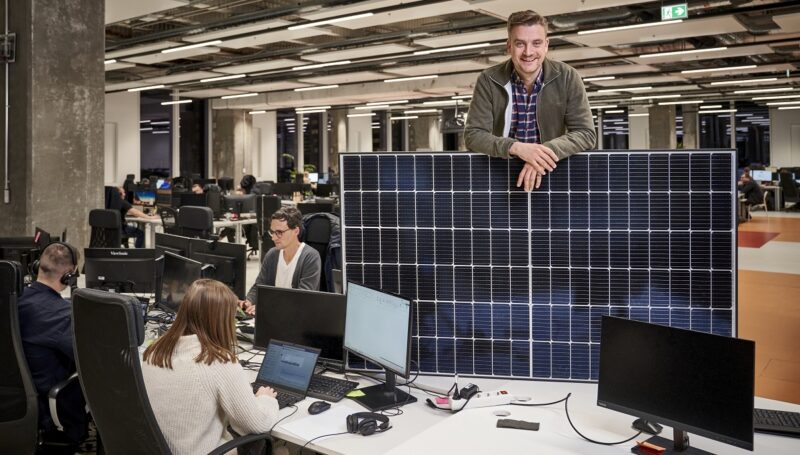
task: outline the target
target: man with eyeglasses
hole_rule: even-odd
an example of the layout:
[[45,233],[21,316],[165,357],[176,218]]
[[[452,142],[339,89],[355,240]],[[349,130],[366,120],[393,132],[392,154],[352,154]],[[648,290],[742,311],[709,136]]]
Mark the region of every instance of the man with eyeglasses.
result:
[[285,207],[276,211],[271,217],[269,234],[276,245],[267,252],[263,260],[258,277],[246,296],[246,300],[240,301],[240,306],[247,314],[254,315],[256,309],[254,304],[258,285],[266,285],[287,288],[314,290],[319,290],[321,270],[321,260],[317,251],[313,248],[307,246],[299,240],[302,215],[295,207]]

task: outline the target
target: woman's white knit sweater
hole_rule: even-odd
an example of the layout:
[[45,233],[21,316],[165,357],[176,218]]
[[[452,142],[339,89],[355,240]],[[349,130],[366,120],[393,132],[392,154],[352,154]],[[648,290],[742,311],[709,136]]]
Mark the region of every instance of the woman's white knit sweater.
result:
[[210,365],[195,362],[195,357],[200,353],[201,347],[197,335],[181,336],[172,357],[172,369],[157,367],[142,361],[142,369],[149,400],[157,421],[174,455],[207,453],[232,438],[225,429],[230,424],[239,434],[262,433],[268,432],[277,419],[278,405],[274,398],[266,396],[255,397],[245,373],[240,364],[215,362]]

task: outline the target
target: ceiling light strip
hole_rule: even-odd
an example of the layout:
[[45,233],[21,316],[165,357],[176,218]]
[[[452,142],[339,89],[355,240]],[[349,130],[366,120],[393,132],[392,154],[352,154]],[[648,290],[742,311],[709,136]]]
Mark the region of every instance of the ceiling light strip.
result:
[[211,46],[222,43],[220,39],[215,40],[187,45],[183,46],[170,48],[162,50],[161,53],[171,53],[176,52],[198,48],[202,47]]
[[684,20],[679,19],[677,20],[668,21],[652,22],[644,23],[622,26],[611,27],[592,30],[579,31],[577,35],[585,35],[590,34],[633,29],[650,27],[664,25],[670,25],[680,23]]
[[678,55],[695,54],[699,53],[714,52],[723,51],[728,49],[728,47],[724,46],[722,47],[699,49],[697,49],[678,51],[661,52],[659,53],[643,54],[638,56],[640,58],[650,58],[671,56]]
[[336,18],[310,22],[302,24],[290,26],[289,25],[288,30],[297,30],[319,26],[324,25],[329,25],[346,21],[354,20],[373,16],[374,13],[368,12],[354,15]]

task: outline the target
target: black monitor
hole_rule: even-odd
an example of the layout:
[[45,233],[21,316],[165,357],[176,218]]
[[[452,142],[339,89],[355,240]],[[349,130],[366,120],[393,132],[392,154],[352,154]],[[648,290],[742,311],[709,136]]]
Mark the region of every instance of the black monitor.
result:
[[171,189],[171,182],[168,180],[163,178],[159,178],[158,180],[157,178],[156,189],[159,190],[164,190]]
[[[641,420],[668,425],[674,428],[674,444],[676,452],[686,446],[685,454],[708,453],[688,447],[687,431],[749,450],[753,450],[753,421],[755,342],[613,317],[603,316],[602,321],[599,363],[598,406],[637,416]],[[673,443],[664,438],[655,437],[648,441],[662,447],[673,447]]]
[[34,243],[36,247],[39,251],[41,253],[52,241],[51,235],[46,231],[38,227],[35,227]]
[[133,204],[148,207],[154,207],[156,204],[156,191],[151,190],[145,191],[140,191],[138,190],[134,192],[134,197]]
[[273,195],[273,190],[274,182],[257,182],[254,186],[253,193],[261,195]]
[[201,186],[199,187],[204,187],[209,184],[215,184],[217,183],[217,179],[206,179],[200,178],[194,179],[193,177],[192,182],[193,184],[197,184]]
[[[188,206],[199,206],[203,207],[207,206],[207,195],[204,193],[200,194],[196,194],[192,192],[187,192],[185,193],[179,193],[179,198],[177,207]],[[173,192],[173,199],[175,195]]]
[[190,253],[190,246],[191,238],[177,235],[161,233],[155,233],[155,249],[157,250],[157,254],[162,255],[166,251],[182,256],[188,257]]
[[332,194],[336,194],[336,185],[328,184],[318,183],[316,187],[315,195],[319,197],[328,197]]
[[263,285],[257,287],[257,306],[255,328],[254,346],[264,350],[271,339],[280,339],[298,344],[321,349],[320,361],[333,368],[341,369],[344,361],[343,340],[345,327],[346,300],[344,295],[309,290],[291,289]]
[[272,191],[275,195],[282,196],[292,196],[294,191],[294,184],[288,183],[279,182],[272,185]]
[[255,206],[256,194],[248,194],[246,195],[228,195],[224,196],[225,210],[238,214],[255,212]]
[[85,267],[84,271],[87,288],[107,290],[114,292],[120,292],[140,294],[145,293],[156,293],[156,249],[98,248],[85,248],[84,252],[85,258]]
[[230,243],[199,239],[191,239],[188,258],[213,266],[208,272],[206,277],[215,279],[229,286],[239,299],[244,300],[246,296],[245,284],[246,276],[246,246],[242,244]]
[[297,204],[297,208],[303,216],[304,215],[319,213],[332,213],[334,208],[333,202],[303,202]]
[[0,240],[0,259],[20,262],[24,274],[30,273],[29,265],[38,257],[38,248],[34,237],[2,237]]
[[172,205],[172,189],[160,189],[156,191],[156,206],[171,207]]
[[217,183],[223,192],[229,192],[233,191],[233,178],[229,177],[222,177],[217,179]]
[[191,284],[198,279],[206,277],[209,267],[201,262],[165,251],[163,265],[162,286],[158,306],[162,309],[171,312],[177,312],[185,294]]
[[346,299],[346,320],[344,342],[344,349],[384,368],[386,372],[386,383],[360,389],[364,395],[354,399],[367,408],[374,412],[392,408],[415,402],[416,398],[396,388],[396,375],[408,378],[410,371],[410,358],[412,307],[410,299],[348,281]]

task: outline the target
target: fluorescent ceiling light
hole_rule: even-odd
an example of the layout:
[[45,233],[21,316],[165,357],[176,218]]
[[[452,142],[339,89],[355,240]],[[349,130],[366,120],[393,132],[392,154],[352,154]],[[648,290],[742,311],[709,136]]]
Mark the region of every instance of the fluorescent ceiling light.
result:
[[405,77],[401,78],[387,79],[382,82],[384,82],[388,83],[393,82],[399,82],[419,80],[432,79],[438,78],[438,75],[426,75],[424,76]]
[[606,113],[622,113],[626,112],[622,109],[618,110],[607,110]]
[[332,107],[330,106],[316,106],[312,107],[299,107],[294,110],[299,113],[299,112],[313,110],[324,110],[329,109]]
[[787,91],[792,91],[795,89],[791,87],[785,87],[781,88],[756,89],[744,90],[734,91],[734,94],[741,94],[762,93],[780,92]]
[[169,131],[157,130],[159,131],[153,131],[152,134],[168,134],[171,132]]
[[135,92],[148,90],[162,88],[166,86],[164,84],[161,84],[157,85],[149,86],[133,88],[126,90],[129,92]]
[[777,109],[782,110],[795,110],[800,109],[800,106],[786,106],[784,107],[780,107]]
[[366,106],[374,106],[387,105],[400,104],[404,104],[409,102],[409,100],[396,100],[394,101],[390,101],[374,102],[366,103]]
[[317,90],[330,89],[339,87],[338,83],[332,85],[328,85],[309,87],[298,88],[294,89],[295,92],[312,91]]
[[679,94],[671,94],[669,95],[656,95],[642,96],[632,97],[629,99],[634,100],[639,100],[658,99],[677,98],[682,96]]
[[756,68],[758,65],[744,65],[740,66],[736,66],[715,68],[709,68],[690,70],[684,70],[680,72],[683,74],[687,74],[709,72],[715,72],[736,70],[743,69],[749,69]]
[[366,117],[377,116],[377,113],[364,113],[360,114],[347,114],[348,119],[349,118],[360,117]]
[[702,114],[719,113],[732,113],[736,112],[736,109],[718,109],[716,110],[705,110],[698,112]]
[[322,68],[323,67],[344,65],[352,63],[350,60],[345,60],[341,61],[329,62],[326,63],[312,64],[300,66],[292,67],[292,70],[295,71],[310,69]]
[[649,117],[649,113],[634,113],[632,114],[628,114],[629,117]]
[[445,100],[441,101],[432,101],[424,102],[421,104],[430,106],[443,105],[457,105],[459,102],[459,100]]
[[700,106],[700,109],[717,109],[722,108],[722,105],[718,104],[714,104],[716,105],[708,105]]
[[582,35],[614,31],[641,28],[652,27],[650,26],[669,25],[683,22],[680,19],[679,20],[652,22],[621,26],[612,27],[592,30],[579,31],[577,35]]
[[432,113],[439,112],[438,109],[416,109],[414,110],[408,110],[404,111],[404,114],[415,114],[428,113]]
[[583,81],[586,82],[600,81],[609,80],[614,80],[616,76],[599,76],[597,77],[593,77],[583,78]]
[[391,120],[401,120],[416,119],[420,117],[416,116],[410,115],[412,116],[405,116],[391,117]]
[[453,96],[450,98],[454,100],[461,99],[470,99],[474,96],[470,94],[471,95],[461,95]]
[[105,60],[104,63],[106,65],[117,63],[117,60],[115,59],[108,59],[110,60]]
[[800,100],[795,100],[797,101],[791,101],[773,102],[769,102],[765,104],[768,106],[790,105],[800,104]]
[[322,25],[327,25],[352,20],[369,17],[373,15],[372,11],[355,15],[317,21],[296,25],[288,27],[288,30],[296,30],[314,27]]
[[150,123],[151,120],[140,120],[139,124],[140,122],[140,124],[143,123]]
[[699,100],[682,100],[680,101],[660,102],[657,104],[662,105],[672,105],[691,104],[701,104],[705,101]]
[[590,106],[590,109],[612,109],[617,108],[617,105],[600,105],[596,106]]
[[369,110],[376,109],[374,110],[387,109],[391,107],[388,105],[377,105],[375,106],[360,106],[353,108],[356,110]]
[[155,121],[151,122],[151,125],[168,125],[172,122],[168,121]]
[[192,44],[184,46],[170,48],[162,50],[161,53],[170,53],[197,48],[219,44],[223,41],[219,40],[213,40],[210,41]]
[[455,51],[486,47],[490,46],[490,43],[481,43],[477,44],[473,44],[442,48],[423,50],[414,52],[413,55],[426,55],[436,53]]
[[776,77],[771,78],[753,79],[746,80],[742,80],[722,81],[713,82],[709,85],[715,86],[713,85],[732,85],[752,83],[766,82],[777,81]]
[[327,111],[323,109],[319,110],[317,110],[301,111],[296,113],[302,115],[308,114],[319,113],[323,113]]
[[638,91],[651,90],[653,86],[641,86],[639,87],[630,87],[616,88],[604,89],[598,90],[598,93],[616,92],[627,91]]
[[263,114],[267,112],[264,110],[255,110],[249,112],[250,115],[254,115]]
[[724,46],[722,47],[710,48],[702,49],[698,49],[679,51],[675,51],[656,53],[647,54],[639,55],[639,58],[648,58],[669,56],[700,53],[709,52],[722,51],[728,49],[728,48]]
[[140,131],[151,131],[154,129],[151,127],[146,127],[144,128],[140,128]]
[[234,74],[232,75],[228,75],[210,78],[202,79],[199,81],[202,83],[212,82],[232,79],[236,79],[246,77],[246,74]]
[[193,102],[193,100],[189,99],[186,99],[182,100],[176,100],[164,102],[161,103],[161,105],[168,105],[185,104]]
[[759,100],[780,99],[787,99],[796,98],[800,97],[800,93],[792,95],[779,95],[767,96],[755,97],[751,99],[753,100]]
[[256,96],[259,94],[257,93],[245,93],[243,94],[229,95],[223,96],[219,99],[231,99],[249,97]]

